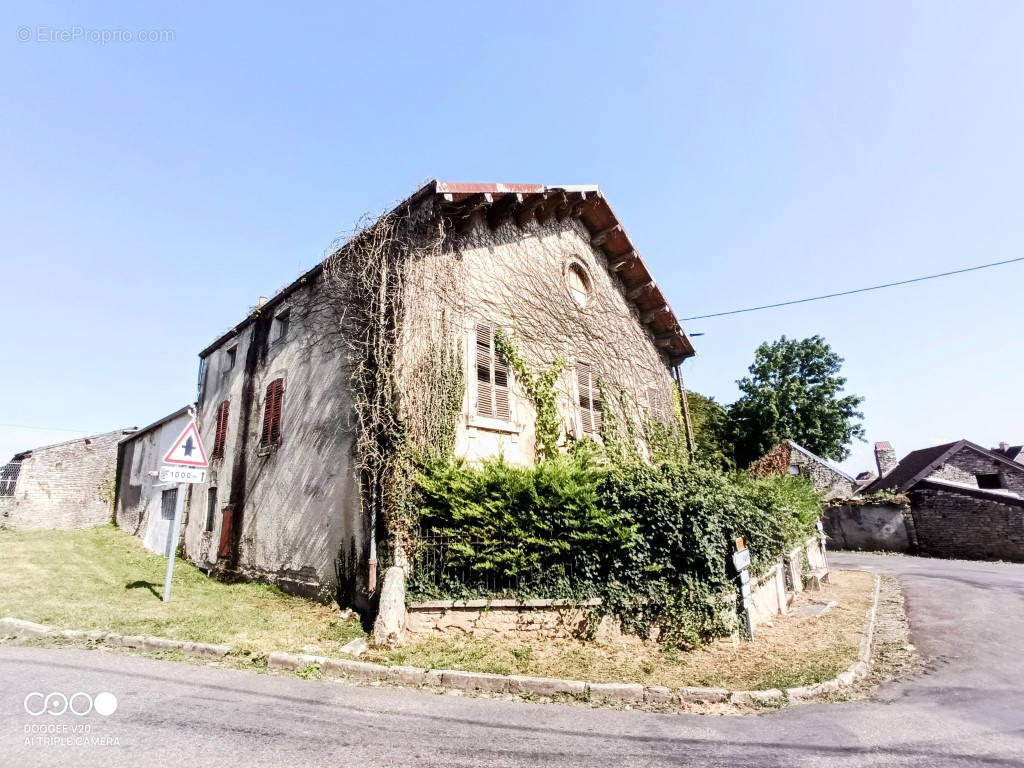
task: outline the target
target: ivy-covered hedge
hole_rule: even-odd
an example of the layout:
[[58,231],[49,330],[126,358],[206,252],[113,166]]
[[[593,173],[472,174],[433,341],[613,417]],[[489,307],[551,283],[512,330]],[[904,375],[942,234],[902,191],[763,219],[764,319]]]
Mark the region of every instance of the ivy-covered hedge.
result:
[[[463,597],[513,593],[519,596],[602,598],[604,610],[617,616],[625,629],[647,637],[654,630],[662,643],[687,648],[730,631],[733,616],[722,596],[729,588],[727,565],[731,539],[743,535],[751,549],[755,576],[812,533],[821,508],[820,497],[802,480],[785,476],[757,480],[663,452],[651,462],[617,453],[613,457],[585,440],[568,454],[555,456],[530,468],[512,467],[499,458],[476,468],[454,459],[423,464],[418,478],[418,501],[425,546],[445,545],[432,551],[432,567],[415,568],[409,585],[412,599],[438,596]],[[495,589],[501,584],[514,584],[509,590]]]

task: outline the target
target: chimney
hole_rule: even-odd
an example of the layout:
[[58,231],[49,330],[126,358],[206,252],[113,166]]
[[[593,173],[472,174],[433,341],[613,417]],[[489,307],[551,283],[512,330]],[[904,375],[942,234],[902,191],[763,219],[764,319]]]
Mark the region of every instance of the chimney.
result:
[[257,306],[261,308],[262,307],[267,303],[268,299],[266,296],[259,296],[258,300],[258,304]]
[[898,463],[895,452],[892,446],[889,442],[876,442],[874,448],[879,477],[883,477],[896,467]]
[[1006,442],[1000,442],[999,445],[999,451],[1002,452],[1007,452],[1009,448],[1009,444]]

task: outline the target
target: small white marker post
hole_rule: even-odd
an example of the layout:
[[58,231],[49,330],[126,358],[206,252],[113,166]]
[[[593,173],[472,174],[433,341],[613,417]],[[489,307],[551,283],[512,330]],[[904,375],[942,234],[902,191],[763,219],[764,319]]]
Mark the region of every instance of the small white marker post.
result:
[[169,542],[169,553],[162,602],[168,602],[170,598],[173,573],[180,533],[180,526],[184,502],[184,491],[187,485],[183,483],[177,486],[177,495],[174,515]]
[[169,602],[174,565],[180,535],[181,521],[183,516],[185,489],[189,484],[205,482],[208,462],[195,422],[195,414],[193,409],[192,419],[183,431],[173,443],[164,458],[160,474],[160,481],[174,481],[178,483],[174,517],[170,534],[168,562],[162,601]]

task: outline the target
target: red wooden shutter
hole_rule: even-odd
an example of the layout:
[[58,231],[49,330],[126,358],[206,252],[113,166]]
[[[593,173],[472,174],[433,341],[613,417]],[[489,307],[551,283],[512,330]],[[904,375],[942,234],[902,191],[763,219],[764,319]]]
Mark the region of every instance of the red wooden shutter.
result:
[[261,446],[266,447],[278,442],[280,438],[280,426],[283,403],[283,379],[276,379],[269,384],[266,391],[266,395],[261,442]]
[[231,535],[233,511],[233,507],[230,505],[223,507],[222,516],[222,521],[218,553],[218,557],[229,557],[231,550]]
[[273,382],[274,390],[274,404],[273,417],[271,429],[271,441],[275,443],[279,442],[283,403],[283,379],[278,379]]
[[221,458],[224,454],[230,407],[229,401],[225,400],[218,407],[215,438],[212,456],[214,458]]

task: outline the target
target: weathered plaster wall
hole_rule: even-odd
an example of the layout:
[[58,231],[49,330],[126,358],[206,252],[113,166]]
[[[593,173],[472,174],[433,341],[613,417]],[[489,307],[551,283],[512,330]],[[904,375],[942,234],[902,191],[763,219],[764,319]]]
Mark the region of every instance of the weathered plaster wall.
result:
[[913,489],[910,494],[920,552],[941,557],[974,559],[1024,561],[1024,500],[1007,498],[1005,502],[985,497],[982,493],[970,494],[933,487]]
[[[290,591],[330,600],[335,595],[338,556],[342,554],[353,573],[357,562],[365,564],[368,532],[360,510],[353,460],[354,420],[350,388],[350,372],[339,314],[315,277],[308,284],[263,308],[257,319],[206,356],[197,420],[204,445],[212,452],[218,405],[228,399],[231,408],[223,458],[211,461],[208,483],[191,485],[184,538],[187,557],[202,567],[234,572],[247,578],[271,581]],[[260,447],[267,384],[278,378],[285,379],[280,443],[268,450]],[[232,555],[223,559],[218,554],[225,507],[232,508]],[[275,317],[285,309],[290,310],[287,337],[275,341]],[[217,510],[212,531],[205,530],[209,488],[215,488]],[[233,366],[228,352],[235,349]]]
[[167,554],[172,522],[161,515],[161,498],[163,490],[177,486],[161,483],[156,475],[162,465],[162,459],[177,437],[189,422],[189,414],[184,412],[147,430],[138,432],[119,443],[119,476],[114,520],[118,526],[142,538],[144,545],[153,552]]
[[[419,310],[408,315],[402,350],[408,369],[414,368],[429,329],[444,308],[454,316],[467,374],[463,413],[457,432],[456,453],[471,460],[503,455],[514,464],[532,464],[535,452],[535,411],[522,385],[510,371],[510,420],[501,422],[476,416],[475,329],[477,321],[492,323],[506,331],[534,370],[546,369],[560,355],[567,363],[556,385],[564,439],[582,437],[575,363],[586,362],[616,391],[623,387],[628,394],[627,416],[639,427],[646,409],[664,422],[673,419],[673,384],[668,365],[625,295],[620,281],[608,270],[605,256],[590,245],[590,235],[577,219],[569,218],[559,222],[553,219],[543,226],[531,221],[523,230],[510,221],[492,231],[482,221],[456,243],[456,251],[436,258],[444,264],[418,263],[406,281],[412,291],[439,296],[440,302],[410,301]],[[566,272],[573,262],[583,266],[590,280],[590,300],[581,308],[569,293]],[[438,290],[437,283],[442,280],[448,284]]]
[[131,430],[117,430],[111,432],[35,449],[23,461],[13,497],[0,497],[0,528],[84,528],[111,522],[113,508],[117,443]]
[[826,505],[822,520],[825,532],[833,548],[856,550],[908,552],[914,550],[913,525],[909,507],[892,504],[853,504]]

